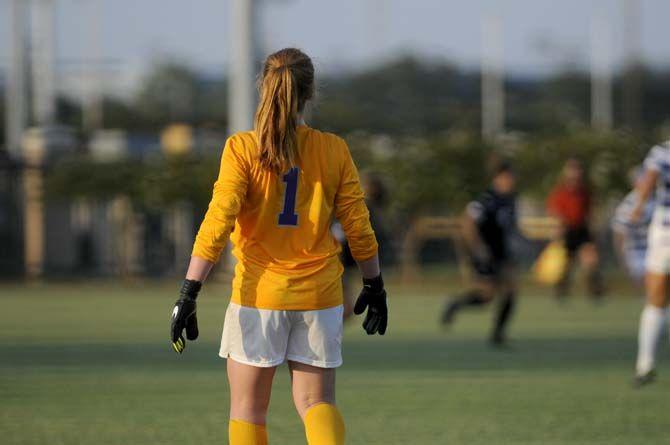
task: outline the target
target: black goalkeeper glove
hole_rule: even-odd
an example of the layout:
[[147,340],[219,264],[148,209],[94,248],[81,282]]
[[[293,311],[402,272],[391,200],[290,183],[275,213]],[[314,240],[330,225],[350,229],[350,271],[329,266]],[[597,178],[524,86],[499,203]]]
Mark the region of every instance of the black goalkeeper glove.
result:
[[184,280],[180,292],[180,298],[177,300],[173,309],[171,321],[171,336],[172,346],[176,353],[181,354],[185,348],[186,344],[183,335],[184,328],[186,331],[186,335],[187,339],[192,341],[197,339],[199,333],[198,329],[196,311],[196,299],[203,283],[199,281],[191,280]]
[[378,333],[383,336],[387,328],[388,312],[386,298],[386,293],[381,275],[377,277],[370,279],[363,279],[363,288],[354,306],[354,313],[358,315],[363,313],[367,306],[368,310],[362,326],[369,336]]

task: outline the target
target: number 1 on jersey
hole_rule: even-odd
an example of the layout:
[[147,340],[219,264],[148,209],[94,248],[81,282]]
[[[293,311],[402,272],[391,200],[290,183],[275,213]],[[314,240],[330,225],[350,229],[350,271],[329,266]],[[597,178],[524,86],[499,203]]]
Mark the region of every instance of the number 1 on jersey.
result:
[[286,184],[284,198],[284,206],[282,211],[278,216],[278,224],[281,226],[297,226],[298,222],[298,216],[295,212],[298,181],[299,170],[297,167],[293,167],[283,176],[283,180]]

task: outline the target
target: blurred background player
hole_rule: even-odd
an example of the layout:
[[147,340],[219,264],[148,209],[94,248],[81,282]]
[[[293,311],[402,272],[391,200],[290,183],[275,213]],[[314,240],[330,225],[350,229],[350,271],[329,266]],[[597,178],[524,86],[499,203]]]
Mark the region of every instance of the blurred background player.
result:
[[560,237],[568,254],[568,260],[562,277],[556,285],[556,296],[561,299],[568,295],[571,282],[571,277],[575,261],[578,260],[586,275],[586,282],[588,291],[592,298],[600,298],[604,291],[599,269],[599,255],[590,230],[590,222],[592,199],[590,190],[586,182],[584,169],[582,164],[577,158],[570,158],[565,162],[559,181],[552,190],[547,201],[547,210],[550,215],[558,219],[561,225]]
[[[390,256],[389,251],[391,242],[388,236],[389,231],[385,223],[384,213],[387,203],[387,189],[382,179],[374,173],[362,173],[361,178],[361,184],[365,193],[365,199],[370,215],[370,222],[380,246],[385,245],[384,252],[378,252],[382,261]],[[342,251],[340,257],[344,270],[342,277],[344,298],[344,317],[345,321],[353,314],[354,300],[357,295],[355,289],[351,284],[353,278],[357,272],[357,264],[353,257],[345,234],[339,221],[335,221],[331,229],[335,237],[342,245]]]
[[287,48],[267,56],[259,82],[260,98],[253,131],[236,133],[227,140],[210,205],[196,237],[189,267],[173,312],[171,330],[173,349],[181,354],[186,346],[183,330],[190,341],[198,338],[195,298],[230,236],[237,261],[231,299],[226,313],[219,355],[226,359],[230,394],[229,444],[234,445],[264,445],[268,442],[265,424],[275,370],[281,363],[288,362],[295,407],[304,424],[308,445],[342,445],[344,441],[344,422],[335,403],[335,369],[343,363],[341,354],[343,297],[341,283],[342,267],[338,258],[339,245],[329,230],[334,216],[340,221],[363,276],[363,289],[354,307],[357,315],[368,309],[363,326],[369,335],[385,333],[387,321],[386,298],[378,258],[378,245],[371,225],[357,171],[344,140],[332,134],[320,132],[305,125],[302,112],[314,93],[314,69],[311,59],[299,49]]
[[469,307],[480,307],[490,302],[498,295],[499,300],[493,328],[490,338],[491,343],[496,346],[503,345],[506,340],[506,328],[515,308],[517,288],[516,272],[511,249],[511,239],[520,235],[518,230],[516,208],[516,179],[514,171],[508,162],[502,161],[494,166],[490,188],[477,199],[468,204],[463,220],[463,236],[470,254],[475,275],[473,286],[469,291],[449,299],[442,316],[442,323],[446,325],[453,323],[456,314],[459,310]]
[[633,188],[617,207],[611,224],[613,235],[613,242],[615,251],[620,262],[626,270],[636,286],[643,286],[645,273],[645,260],[647,252],[648,239],[648,228],[653,216],[655,201],[652,196],[646,204],[639,220],[634,223],[631,220],[631,215],[639,199],[639,193],[637,189],[643,177],[644,170],[639,166],[631,172],[631,181]]
[[637,200],[629,221],[634,224],[642,221],[648,200],[656,188],[656,197],[653,215],[649,229],[645,279],[646,303],[640,318],[638,341],[638,354],[636,366],[635,386],[642,386],[655,380],[655,358],[657,346],[665,326],[670,295],[670,148],[670,140],[651,149],[644,163],[645,172],[637,187]]

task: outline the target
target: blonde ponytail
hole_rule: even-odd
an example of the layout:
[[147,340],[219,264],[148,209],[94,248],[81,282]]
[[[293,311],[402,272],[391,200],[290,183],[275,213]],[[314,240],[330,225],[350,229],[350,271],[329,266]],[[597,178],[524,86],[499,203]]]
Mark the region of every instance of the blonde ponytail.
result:
[[281,174],[287,169],[296,165],[298,160],[297,145],[297,130],[299,115],[303,110],[306,102],[312,98],[314,90],[314,69],[310,58],[299,50],[292,48],[287,48],[270,55],[265,62],[261,78],[259,80],[260,100],[255,117],[255,128],[260,150],[260,164],[266,169]]

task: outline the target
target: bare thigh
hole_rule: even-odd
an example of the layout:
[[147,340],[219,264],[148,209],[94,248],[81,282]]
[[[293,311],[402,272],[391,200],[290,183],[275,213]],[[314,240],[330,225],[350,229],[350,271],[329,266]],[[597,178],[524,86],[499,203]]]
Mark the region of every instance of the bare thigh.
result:
[[292,384],[292,393],[296,409],[301,418],[303,418],[308,409],[313,406],[322,403],[335,404],[335,368],[320,368],[293,361],[289,361],[289,368]]
[[498,290],[499,286],[497,280],[486,278],[479,277],[474,280],[473,284],[474,288],[478,290],[480,294],[486,301],[486,302],[490,302],[495,296]]
[[491,279],[481,278],[475,281],[475,287],[480,291],[482,296],[488,301],[492,300],[499,294],[517,293],[517,273],[514,265],[505,264],[501,269],[496,277]]
[[596,246],[593,242],[589,242],[580,247],[578,254],[580,264],[584,267],[589,270],[593,269],[597,267],[599,263],[599,256],[598,251]]
[[647,272],[645,279],[645,285],[647,297],[647,303],[658,308],[663,308],[668,306],[670,295],[669,296],[670,287],[668,284],[669,275]]
[[231,358],[227,358],[227,372],[230,390],[230,418],[247,422],[261,425],[265,424],[267,411],[270,400],[273,378],[277,367],[266,368],[251,366],[237,362]]
[[502,269],[498,283],[498,291],[503,294],[516,293],[518,285],[517,274],[516,268],[512,265],[506,265]]

